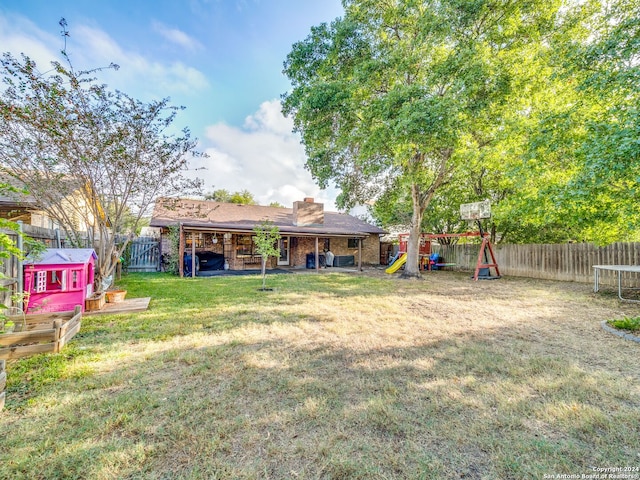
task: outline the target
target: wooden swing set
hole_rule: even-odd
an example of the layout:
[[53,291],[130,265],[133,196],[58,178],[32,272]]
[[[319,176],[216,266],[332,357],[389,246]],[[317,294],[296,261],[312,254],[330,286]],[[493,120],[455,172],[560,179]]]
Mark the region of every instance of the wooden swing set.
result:
[[[478,222],[479,228],[479,232],[467,232],[455,234],[426,234],[425,236],[430,240],[445,238],[478,237],[482,238],[481,246],[479,251],[473,278],[476,282],[480,278],[500,278],[499,268],[490,239],[490,235],[482,230],[480,222]],[[492,267],[495,271],[495,277],[489,274]]]
[[[460,205],[460,211],[461,219],[471,222],[476,222],[478,226],[478,231],[450,234],[441,234],[423,233],[420,238],[419,253],[420,257],[426,260],[427,264],[423,267],[430,270],[434,267],[443,267],[454,266],[456,264],[431,262],[430,256],[431,252],[431,241],[446,238],[479,237],[482,239],[478,255],[474,274],[472,278],[476,281],[479,279],[497,279],[501,277],[500,271],[490,239],[489,233],[485,232],[483,229],[481,220],[491,216],[491,210],[489,201],[482,201],[473,203]],[[398,259],[401,252],[407,254],[409,233],[399,235],[399,243],[400,245]],[[495,275],[491,275],[491,268],[495,269]],[[393,273],[397,268],[392,271],[386,273]]]

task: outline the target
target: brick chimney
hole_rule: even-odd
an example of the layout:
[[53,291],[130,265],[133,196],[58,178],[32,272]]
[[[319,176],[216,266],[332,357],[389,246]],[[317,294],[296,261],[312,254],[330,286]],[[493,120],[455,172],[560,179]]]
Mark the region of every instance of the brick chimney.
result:
[[313,197],[307,197],[302,201],[296,201],[293,205],[293,222],[294,226],[301,226],[324,225],[324,205],[321,203],[315,203]]

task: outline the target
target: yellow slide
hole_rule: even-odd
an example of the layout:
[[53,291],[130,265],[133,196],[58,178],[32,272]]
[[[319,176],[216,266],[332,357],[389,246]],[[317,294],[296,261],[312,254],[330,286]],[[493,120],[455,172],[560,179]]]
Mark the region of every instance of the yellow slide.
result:
[[388,267],[385,271],[387,274],[392,274],[396,272],[396,271],[400,269],[400,267],[404,265],[406,261],[406,253],[403,253],[392,265]]

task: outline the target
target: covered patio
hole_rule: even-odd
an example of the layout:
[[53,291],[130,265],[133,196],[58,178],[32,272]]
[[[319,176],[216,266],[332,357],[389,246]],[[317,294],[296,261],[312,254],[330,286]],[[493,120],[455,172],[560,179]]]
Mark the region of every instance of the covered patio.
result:
[[308,198],[303,201],[294,203],[293,208],[272,207],[232,204],[186,199],[160,199],[156,204],[150,226],[162,228],[163,236],[161,249],[164,254],[171,248],[168,232],[171,227],[178,227],[178,268],[181,276],[212,275],[216,271],[239,271],[260,269],[262,261],[254,243],[255,227],[266,221],[278,227],[280,238],[278,246],[279,256],[268,261],[267,268],[272,269],[304,268],[317,270],[326,265],[326,258],[333,256],[333,266],[348,266],[360,269],[366,264],[378,265],[380,261],[380,236],[386,232],[351,215],[324,211],[323,205]]

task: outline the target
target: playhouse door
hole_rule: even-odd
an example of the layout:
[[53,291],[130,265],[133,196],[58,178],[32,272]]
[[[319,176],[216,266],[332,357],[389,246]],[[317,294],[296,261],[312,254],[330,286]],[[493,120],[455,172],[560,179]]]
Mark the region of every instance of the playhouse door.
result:
[[94,265],[90,263],[87,267],[86,272],[87,270],[86,289],[86,298],[90,298],[93,294],[94,272]]

